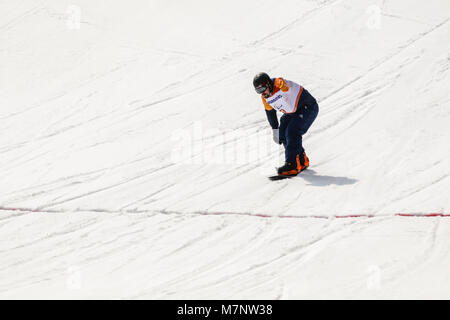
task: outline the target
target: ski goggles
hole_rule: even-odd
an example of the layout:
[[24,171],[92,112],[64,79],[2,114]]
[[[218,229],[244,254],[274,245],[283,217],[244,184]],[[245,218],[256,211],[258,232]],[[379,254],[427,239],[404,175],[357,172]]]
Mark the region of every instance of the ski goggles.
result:
[[255,88],[255,91],[259,94],[260,94],[264,93],[267,89],[269,87],[265,86],[259,86]]

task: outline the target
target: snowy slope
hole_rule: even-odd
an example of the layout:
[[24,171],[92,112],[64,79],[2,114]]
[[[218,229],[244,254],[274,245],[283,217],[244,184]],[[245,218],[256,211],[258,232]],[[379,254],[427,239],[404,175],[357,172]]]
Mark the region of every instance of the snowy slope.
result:
[[[4,183],[0,185],[0,298],[262,298],[273,299],[326,298],[450,298],[450,245],[450,217],[420,217],[431,213],[450,214],[450,128],[450,42],[450,3],[443,0],[421,1],[291,0],[274,7],[272,1],[129,1],[125,2],[87,1],[0,1],[0,173]],[[303,141],[312,166],[295,179],[270,182],[267,178],[283,160],[283,151],[271,141],[271,132],[259,97],[254,92],[251,81],[255,73],[263,71],[301,83],[318,99],[321,112]]]

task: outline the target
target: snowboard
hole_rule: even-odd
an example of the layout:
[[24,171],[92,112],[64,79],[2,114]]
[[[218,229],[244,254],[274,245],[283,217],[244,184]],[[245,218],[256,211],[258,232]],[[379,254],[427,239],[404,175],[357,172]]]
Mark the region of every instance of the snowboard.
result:
[[268,179],[272,181],[276,181],[281,180],[288,179],[296,177],[302,172],[308,168],[306,168],[302,170],[296,175],[288,176],[281,175],[277,175],[269,176]]
[[275,175],[273,176],[269,176],[268,179],[272,181],[276,181],[281,180],[288,179],[296,177],[297,176],[285,176],[279,175]]

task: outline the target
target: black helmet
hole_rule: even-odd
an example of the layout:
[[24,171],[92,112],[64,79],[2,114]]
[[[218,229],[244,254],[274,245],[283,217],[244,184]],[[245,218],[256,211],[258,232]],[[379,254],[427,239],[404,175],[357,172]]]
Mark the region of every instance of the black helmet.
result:
[[273,86],[272,81],[268,74],[262,72],[255,75],[255,76],[253,80],[253,84],[257,93],[260,94],[264,92],[268,87],[271,93],[272,91]]

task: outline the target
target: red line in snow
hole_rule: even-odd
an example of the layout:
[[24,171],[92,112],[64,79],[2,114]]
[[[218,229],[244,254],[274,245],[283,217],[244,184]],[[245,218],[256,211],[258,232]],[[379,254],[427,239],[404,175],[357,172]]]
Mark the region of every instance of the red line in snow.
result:
[[450,214],[438,213],[395,213],[393,214],[382,214],[378,215],[368,214],[363,214],[357,215],[359,214],[349,215],[339,215],[329,216],[321,215],[323,216],[317,215],[313,215],[309,216],[307,215],[303,216],[285,215],[274,216],[268,215],[254,214],[254,216],[262,217],[266,218],[270,217],[287,218],[316,218],[320,219],[339,218],[370,218],[388,216],[412,217],[450,217]]
[[[256,217],[265,218],[277,218],[300,219],[314,218],[319,219],[342,218],[368,218],[392,216],[407,217],[450,217],[450,214],[444,213],[404,213],[382,214],[378,215],[370,214],[362,214],[340,215],[329,216],[325,215],[273,215],[256,213],[230,212],[181,212],[162,210],[126,210],[118,211],[103,209],[80,209],[73,211],[76,212],[118,213],[133,213],[135,214],[153,212],[158,212],[164,214],[187,214],[210,215],[235,215]],[[0,211],[28,212],[39,213],[66,213],[60,210],[28,208],[12,207],[0,207]],[[69,213],[70,209],[66,212]]]
[[424,214],[416,213],[418,214],[401,213],[397,213],[396,216],[411,217],[411,216],[414,217],[450,217],[450,214],[438,213],[430,213]]

